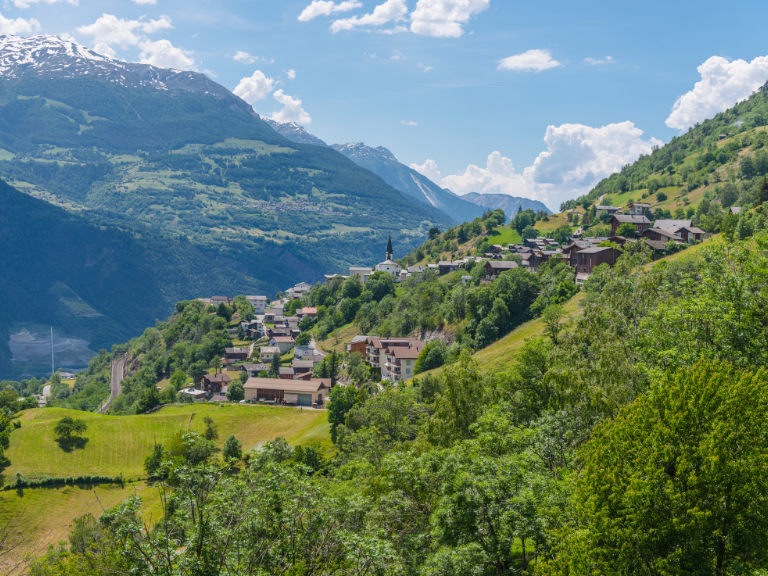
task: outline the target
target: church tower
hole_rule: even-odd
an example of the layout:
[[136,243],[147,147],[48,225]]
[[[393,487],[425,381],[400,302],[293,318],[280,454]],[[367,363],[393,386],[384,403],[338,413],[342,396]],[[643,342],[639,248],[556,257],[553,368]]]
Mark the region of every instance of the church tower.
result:
[[393,261],[394,259],[393,249],[392,247],[391,236],[390,236],[388,241],[387,250],[386,254],[385,261]]

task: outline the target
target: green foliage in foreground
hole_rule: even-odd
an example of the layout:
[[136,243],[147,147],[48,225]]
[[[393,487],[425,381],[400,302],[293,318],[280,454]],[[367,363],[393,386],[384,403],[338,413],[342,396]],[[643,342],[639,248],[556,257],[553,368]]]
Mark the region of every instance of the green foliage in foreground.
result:
[[[369,391],[337,387],[331,401],[337,456],[325,463],[278,440],[252,455],[237,475],[213,453],[194,457],[188,441],[158,457],[166,503],[162,520],[146,531],[135,498],[106,513],[99,521],[100,535],[88,552],[56,552],[39,561],[32,574],[97,574],[105,568],[115,572],[236,574],[249,573],[497,576],[518,574],[687,576],[752,574],[768,566],[766,519],[768,487],[764,472],[768,446],[764,423],[768,415],[768,380],[765,353],[754,335],[766,329],[763,303],[768,293],[761,270],[768,268],[768,235],[760,234],[748,243],[707,246],[698,256],[648,267],[649,255],[641,251],[626,253],[614,268],[603,268],[587,283],[584,313],[546,338],[531,339],[518,351],[517,362],[508,373],[485,373],[466,350],[439,376],[426,375],[414,383]],[[561,323],[556,309],[548,308],[547,321]]]

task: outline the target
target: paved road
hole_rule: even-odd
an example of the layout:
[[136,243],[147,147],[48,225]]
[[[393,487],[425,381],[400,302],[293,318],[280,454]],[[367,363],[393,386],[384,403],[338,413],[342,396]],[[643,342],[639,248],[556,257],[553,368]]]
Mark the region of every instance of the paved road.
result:
[[111,383],[110,381],[111,392],[110,397],[101,409],[96,412],[107,413],[113,399],[117,397],[121,392],[121,383],[125,375],[125,369],[126,359],[123,355],[119,360],[113,361],[111,369]]
[[316,341],[313,336],[308,345],[308,347],[314,350],[315,354],[320,356],[323,357],[327,356],[328,354],[319,349],[319,348]]

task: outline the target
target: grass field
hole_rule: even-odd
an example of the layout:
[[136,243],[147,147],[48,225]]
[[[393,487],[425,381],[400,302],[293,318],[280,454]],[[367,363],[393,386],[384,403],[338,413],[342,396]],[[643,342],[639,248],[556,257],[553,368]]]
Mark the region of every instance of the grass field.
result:
[[[203,418],[208,415],[218,424],[219,436],[217,443],[220,448],[228,436],[235,434],[242,443],[244,451],[249,451],[264,442],[281,435],[294,445],[318,444],[325,449],[331,448],[326,412],[293,408],[235,405],[196,404],[189,406],[171,406],[150,415],[130,416],[108,416],[54,408],[29,410],[22,413],[20,419],[22,427],[12,432],[9,449],[5,452],[11,463],[2,471],[2,479],[7,483],[18,471],[26,477],[53,476],[77,476],[82,474],[119,475],[133,479],[144,475],[143,460],[155,442],[163,442],[179,431],[200,431],[204,429]],[[53,427],[65,414],[85,420],[89,428],[83,436],[88,439],[83,448],[64,451],[54,440]]]
[[490,244],[501,244],[505,243],[512,244],[517,244],[522,243],[522,239],[517,231],[513,228],[506,226],[506,227],[495,229],[488,236]]

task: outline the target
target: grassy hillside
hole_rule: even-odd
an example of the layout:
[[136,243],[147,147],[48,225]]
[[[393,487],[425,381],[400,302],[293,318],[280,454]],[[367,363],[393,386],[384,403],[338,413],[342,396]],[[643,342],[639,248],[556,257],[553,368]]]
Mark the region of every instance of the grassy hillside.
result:
[[[228,436],[235,434],[242,443],[244,451],[249,451],[263,442],[282,435],[293,445],[319,444],[325,447],[329,446],[327,415],[324,411],[302,410],[294,408],[198,404],[200,405],[166,407],[153,414],[137,416],[110,416],[54,408],[23,411],[20,418],[21,428],[13,432],[9,449],[5,452],[10,463],[1,472],[6,482],[18,472],[26,477],[53,476],[75,476],[83,474],[118,475],[122,473],[125,478],[144,476],[143,461],[156,442],[164,442],[179,431],[203,431],[203,417],[210,416],[220,428],[217,444],[220,448]],[[68,452],[59,447],[54,439],[53,428],[57,421],[67,415],[84,420],[89,427],[84,437],[88,439],[84,446]]]

